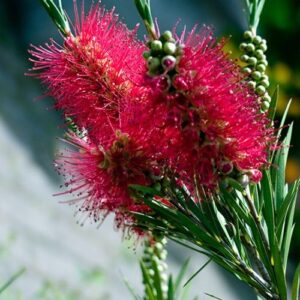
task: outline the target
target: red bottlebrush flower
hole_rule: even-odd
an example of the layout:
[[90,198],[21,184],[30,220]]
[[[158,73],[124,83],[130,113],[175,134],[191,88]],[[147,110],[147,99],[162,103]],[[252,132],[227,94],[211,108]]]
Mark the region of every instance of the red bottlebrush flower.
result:
[[142,56],[144,45],[136,40],[135,36],[136,30],[131,31],[119,21],[113,10],[109,12],[95,4],[86,17],[82,11],[80,18],[75,6],[76,18],[74,28],[75,33],[65,38],[62,47],[53,41],[45,46],[35,47],[29,51],[32,56],[33,67],[31,71],[36,71],[36,75],[48,88],[49,94],[56,99],[56,108],[64,111],[66,117],[70,117],[81,128],[87,129],[90,133],[90,137],[99,137],[98,132],[109,123],[117,123],[122,104],[130,99],[139,97],[141,89],[138,85],[141,80],[145,65]]
[[[171,71],[165,70],[163,65],[150,69],[145,81],[150,90],[149,95],[143,107],[146,113],[140,112],[137,122],[150,134],[149,138],[157,147],[156,157],[165,160],[169,166],[185,180],[193,181],[196,174],[198,183],[212,190],[224,176],[236,176],[241,173],[253,172],[258,175],[257,170],[267,165],[267,155],[269,144],[272,139],[273,129],[269,127],[269,121],[266,115],[260,112],[259,97],[245,84],[243,76],[235,62],[229,59],[222,49],[225,44],[224,40],[217,43],[209,29],[205,28],[197,33],[195,28],[185,39],[184,34],[176,40],[177,50],[171,49],[176,60],[176,64]],[[259,176],[254,176],[253,181],[259,181]],[[169,58],[168,47],[164,55]]]
[[65,185],[68,190],[59,194],[65,194],[70,193],[75,196],[74,202],[82,202],[80,210],[87,213],[97,221],[102,217],[112,212],[115,213],[115,218],[117,226],[121,226],[127,221],[133,220],[127,212],[138,211],[148,212],[149,208],[142,203],[133,200],[130,196],[128,189],[128,185],[133,184],[147,185],[151,183],[148,175],[152,169],[152,165],[144,154],[141,147],[134,142],[128,135],[117,131],[115,135],[103,145],[98,145],[87,139],[83,139],[70,132],[67,136],[67,141],[77,149],[68,151],[57,159],[56,163],[57,171],[66,178]]

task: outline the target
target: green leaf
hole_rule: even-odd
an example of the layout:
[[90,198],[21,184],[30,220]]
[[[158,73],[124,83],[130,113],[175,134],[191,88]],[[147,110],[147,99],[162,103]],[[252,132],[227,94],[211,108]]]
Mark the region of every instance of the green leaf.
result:
[[277,86],[272,96],[272,99],[271,100],[269,109],[268,114],[269,119],[274,120],[275,115],[278,101],[279,89],[279,87]]
[[287,291],[285,275],[283,263],[280,253],[277,239],[275,236],[275,240],[271,250],[272,250],[274,266],[276,276],[277,286],[279,292],[280,298],[280,300],[287,300]]
[[135,4],[140,15],[142,19],[145,19],[145,12],[144,14],[145,6],[145,0],[134,0]]
[[167,300],[175,300],[174,294],[175,292],[172,276],[169,276],[168,285],[168,287]]
[[295,272],[292,285],[292,300],[299,300],[299,294],[300,278],[300,264],[298,264],[298,266]]
[[214,299],[221,300],[222,300],[222,299],[211,294],[207,293],[204,294]]
[[286,218],[287,219],[286,224],[285,234],[284,236],[282,248],[283,254],[283,263],[284,267],[286,267],[289,253],[290,245],[294,229],[294,218],[296,203],[296,196],[295,199],[291,204],[289,209],[288,214]]
[[263,210],[264,219],[265,219],[268,231],[268,236],[271,249],[274,243],[275,235],[275,225],[274,208],[274,204],[272,194],[272,185],[269,173],[268,171],[264,171],[263,173],[263,177],[261,181],[261,189],[264,203]]
[[10,285],[18,279],[26,270],[27,269],[23,268],[21,269],[16,273],[5,283],[0,288],[0,294],[4,292],[3,291],[7,289]]
[[283,236],[284,236],[285,227],[286,219],[288,215],[290,208],[294,205],[297,200],[297,196],[299,188],[300,182],[299,178],[298,180],[297,180],[293,183],[289,189],[287,194],[280,208],[278,209],[276,217],[276,233],[279,240],[279,244],[281,245]]
[[284,199],[285,174],[286,170],[286,166],[289,150],[290,144],[293,128],[293,124],[291,124],[289,128],[286,136],[282,144],[281,149],[278,150],[275,156],[274,163],[273,175],[273,179],[275,190],[275,206],[276,210],[280,207]]
[[179,289],[179,285],[180,285],[187,270],[190,258],[189,260],[189,258],[186,260],[185,261],[181,267],[179,272],[176,278],[174,286],[174,290],[175,292]]
[[211,258],[202,266],[188,279],[184,285],[185,288],[199,273],[213,260]]
[[61,32],[63,34],[66,36],[70,33],[70,27],[68,21],[68,19],[65,13],[62,8],[62,5],[61,0],[59,0],[59,7],[55,4],[54,0],[40,0],[40,1],[44,7],[55,24]]
[[151,196],[161,195],[161,193],[159,191],[152,187],[139,185],[135,184],[131,184],[127,186],[129,187],[128,188],[140,193],[144,196],[148,195]]

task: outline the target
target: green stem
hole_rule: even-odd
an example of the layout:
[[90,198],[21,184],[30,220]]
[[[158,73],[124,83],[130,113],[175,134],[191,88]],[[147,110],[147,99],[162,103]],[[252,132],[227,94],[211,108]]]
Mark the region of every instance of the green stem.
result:
[[154,40],[158,38],[158,36],[156,32],[155,25],[152,16],[151,9],[151,5],[150,1],[152,0],[134,0],[135,4],[140,15],[143,20],[145,27],[149,35],[150,40]]
[[39,0],[44,7],[51,18],[60,31],[64,36],[69,36],[71,32],[67,17],[62,7],[62,3],[61,0],[58,0],[58,7],[55,3],[54,0]]

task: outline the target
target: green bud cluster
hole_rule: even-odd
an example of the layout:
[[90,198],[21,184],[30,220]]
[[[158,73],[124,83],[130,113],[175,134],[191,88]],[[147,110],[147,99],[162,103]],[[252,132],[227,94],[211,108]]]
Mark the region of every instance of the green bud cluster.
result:
[[149,76],[154,76],[162,74],[166,74],[174,72],[177,64],[183,52],[183,46],[177,44],[175,40],[171,31],[166,31],[156,40],[151,40],[147,42],[147,47],[148,45],[149,50],[143,53],[143,57],[147,60],[148,72]]
[[269,81],[268,77],[265,72],[268,64],[265,53],[267,49],[266,40],[255,34],[251,31],[245,31],[244,36],[245,42],[240,43],[240,49],[243,53],[240,58],[242,62],[246,63],[246,66],[241,70],[248,75],[248,84],[260,97],[261,110],[264,112],[268,110],[270,105],[271,98],[268,93]]
[[[168,275],[166,274],[167,270],[167,265],[165,262],[167,256],[167,252],[165,248],[166,244],[166,238],[161,238],[155,237],[155,241],[151,243],[150,241],[145,242],[145,247],[143,256],[142,260],[149,273],[150,280],[155,280],[155,269],[157,269],[160,277],[161,288],[165,298],[168,291]],[[151,299],[145,298],[143,300],[149,300]],[[154,294],[157,291],[153,291]]]

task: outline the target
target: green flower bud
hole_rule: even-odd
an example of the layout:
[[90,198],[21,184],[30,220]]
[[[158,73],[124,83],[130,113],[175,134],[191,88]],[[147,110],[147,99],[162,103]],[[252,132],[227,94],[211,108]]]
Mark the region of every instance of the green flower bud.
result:
[[265,57],[265,56],[262,50],[260,49],[259,49],[255,51],[255,55],[260,61],[260,59],[264,59]]
[[266,88],[262,85],[258,85],[256,88],[256,90],[257,94],[262,95],[264,95],[266,91]]
[[269,81],[264,79],[265,80],[261,80],[260,83],[260,85],[265,86],[263,87],[268,88],[270,84]]
[[259,46],[259,50],[260,49],[264,52],[266,52],[267,48],[267,45],[265,43],[261,43]]
[[247,61],[247,63],[250,65],[254,65],[252,66],[256,65],[257,61],[258,60],[254,57],[250,57]]
[[254,81],[250,81],[247,83],[249,87],[255,89],[256,85],[256,82]]
[[253,33],[252,32],[248,30],[249,31],[244,32],[244,35],[243,35],[245,39],[251,39],[251,41],[253,37]]
[[244,67],[243,69],[242,67],[242,72],[246,74],[251,74],[252,70],[248,67]]
[[269,94],[266,93],[263,97],[264,98],[262,98],[264,102],[271,102],[271,96],[270,98]]
[[155,247],[155,249],[159,250],[157,251],[162,251],[163,249],[163,247],[162,243],[158,242],[156,242]]
[[170,41],[173,37],[173,36],[171,31],[165,31],[161,36],[161,38],[165,41]]
[[147,64],[148,62],[148,67],[150,71],[155,71],[159,68],[160,64],[160,60],[159,58],[150,56],[148,59]]
[[245,49],[246,49],[247,52],[252,52],[256,49],[255,48],[254,44],[250,43],[248,43]]
[[251,75],[251,77],[255,80],[259,80],[262,76],[262,74],[260,72],[256,71],[254,71]]
[[258,62],[261,64],[264,64],[266,67],[268,64],[268,63],[266,59],[262,59]]
[[253,42],[257,45],[258,45],[262,42],[262,38],[260,36],[256,36],[253,38]]
[[263,101],[261,105],[261,106],[263,110],[263,111],[267,111],[268,110],[270,106],[270,102],[266,101]]
[[266,46],[267,42],[266,39],[262,39],[261,42],[261,44],[265,44]]
[[163,46],[162,42],[158,40],[155,40],[151,42],[151,50],[155,52],[157,52],[161,51]]
[[269,80],[268,76],[264,74],[261,76],[261,80]]
[[246,62],[248,61],[249,57],[249,56],[245,54],[241,56],[240,59],[241,61]]
[[241,43],[239,47],[241,51],[245,51],[247,46],[247,43]]
[[256,70],[263,73],[266,71],[266,65],[261,63],[256,66]]
[[167,54],[171,54],[169,55],[175,54],[176,50],[177,47],[176,47],[175,43],[170,42],[166,42],[163,47],[164,51]]
[[150,51],[144,51],[143,53],[143,57],[146,59],[148,59],[151,55]]

